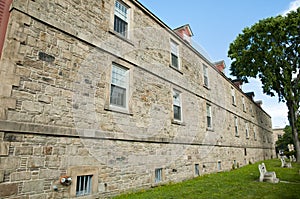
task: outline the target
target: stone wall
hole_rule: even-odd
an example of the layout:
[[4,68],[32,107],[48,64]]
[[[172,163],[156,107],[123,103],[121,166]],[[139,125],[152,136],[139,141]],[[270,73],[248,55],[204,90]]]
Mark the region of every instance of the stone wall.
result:
[[[201,175],[207,173],[227,170],[260,160],[271,158],[274,154],[272,142],[271,118],[238,88],[214,68],[213,64],[187,44],[136,1],[125,1],[130,7],[130,29],[128,38],[122,38],[113,31],[113,1],[104,0],[83,2],[74,0],[63,1],[29,0],[23,1],[15,0],[12,5],[6,38],[0,64],[1,78],[0,103],[0,130],[1,134],[0,173],[0,197],[39,198],[64,198],[75,197],[76,179],[77,175],[93,175],[93,185],[91,198],[103,197],[173,181],[181,181],[195,176],[195,164],[199,165]],[[111,109],[109,102],[111,75],[111,69],[113,62],[129,68],[129,89],[128,112],[122,112]],[[182,123],[174,122],[172,89],[180,90],[182,99]],[[181,68],[177,70],[170,67],[170,38],[179,44]],[[212,128],[206,129],[206,104],[210,104],[212,109]],[[75,182],[69,186],[64,186],[59,183],[60,177],[66,175],[71,176]],[[203,86],[203,65],[208,65],[209,87]],[[162,169],[162,182],[155,183],[155,171],[158,167]],[[231,89],[235,90],[236,104],[232,106]],[[239,134],[235,134],[235,117],[237,117]],[[243,110],[242,98],[244,98],[245,110]],[[246,136],[246,122],[248,126],[248,136]]]

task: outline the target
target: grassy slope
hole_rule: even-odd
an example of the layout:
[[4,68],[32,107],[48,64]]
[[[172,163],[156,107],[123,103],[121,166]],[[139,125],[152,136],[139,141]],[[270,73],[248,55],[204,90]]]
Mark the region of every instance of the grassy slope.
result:
[[213,198],[268,198],[272,199],[276,198],[293,199],[300,198],[300,176],[299,172],[300,168],[300,164],[293,163],[293,168],[281,168],[281,163],[279,159],[272,160],[268,160],[264,161],[268,171],[275,171],[277,176],[281,182],[277,184],[263,182],[258,182],[259,174],[258,167],[258,163],[246,166],[242,168],[228,172],[217,173],[201,176],[185,182],[163,186],[135,193],[122,195],[115,198],[119,199],[127,198],[130,199],[138,198],[147,199],[161,198],[165,199],[180,198],[184,199]]

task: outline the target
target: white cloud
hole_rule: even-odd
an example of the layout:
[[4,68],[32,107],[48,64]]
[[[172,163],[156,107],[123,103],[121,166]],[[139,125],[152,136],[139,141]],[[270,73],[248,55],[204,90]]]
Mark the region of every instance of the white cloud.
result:
[[288,9],[282,12],[283,15],[285,15],[291,11],[295,11],[299,6],[300,8],[300,0],[293,0],[295,1],[291,2]]

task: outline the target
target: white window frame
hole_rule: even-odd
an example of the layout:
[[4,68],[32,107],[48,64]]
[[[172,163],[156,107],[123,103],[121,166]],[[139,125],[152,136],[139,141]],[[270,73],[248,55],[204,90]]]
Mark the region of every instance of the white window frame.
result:
[[203,65],[203,83],[205,87],[209,87],[209,81],[208,72],[208,68],[204,63]]
[[231,87],[231,93],[232,101],[232,105],[236,106],[236,100],[235,91],[233,87]]
[[246,112],[246,108],[245,99],[243,95],[242,98],[242,107],[244,112]]
[[[128,37],[129,24],[130,20],[129,18],[130,14],[130,10],[128,6],[123,3],[122,1],[117,0],[115,1],[114,12],[114,31],[126,38]],[[117,28],[116,25],[116,18],[125,24],[126,26],[124,31],[118,30],[121,27]]]
[[[179,44],[174,41],[175,40],[170,39],[170,65],[174,68],[178,70],[180,70],[180,59],[179,55],[180,57],[179,48]],[[173,64],[173,56],[172,56],[173,54],[176,58],[177,56],[177,66]]]
[[92,192],[92,181],[93,175],[83,175],[81,176],[77,176],[76,187],[76,196],[83,196],[90,195]]
[[219,172],[222,171],[222,164],[220,160],[217,162],[217,168]]
[[162,180],[163,176],[163,173],[162,175],[163,169],[162,168],[159,168],[155,169],[155,183],[156,183],[162,182],[163,178]]
[[[173,106],[173,117],[174,121],[182,122],[183,121],[182,108],[182,93],[179,91],[175,89],[174,88],[172,92]],[[180,113],[179,111],[180,117],[181,118],[175,118],[175,113],[174,109],[175,107],[179,107],[180,109]],[[178,100],[175,101],[175,98],[177,95],[178,99]]]
[[248,122],[246,122],[245,125],[246,138],[249,139],[249,129]]
[[[121,65],[114,63],[112,64],[111,75],[110,90],[109,94],[110,94],[109,100],[110,108],[114,109],[118,109],[121,111],[126,111],[128,110],[129,88],[129,83],[130,73],[129,68],[127,68]],[[114,103],[113,96],[113,87],[117,88],[115,89],[125,90],[125,97],[123,100],[123,104]],[[118,94],[117,92],[115,95]]]
[[238,117],[236,116],[234,117],[234,121],[235,127],[234,125],[235,129],[235,136],[238,137],[239,136],[238,127]]
[[200,167],[198,163],[197,162],[194,166],[195,174],[197,176],[201,175],[200,174]]
[[207,129],[211,129],[213,128],[212,121],[212,112],[211,108],[212,109],[210,104],[206,103],[206,117]]

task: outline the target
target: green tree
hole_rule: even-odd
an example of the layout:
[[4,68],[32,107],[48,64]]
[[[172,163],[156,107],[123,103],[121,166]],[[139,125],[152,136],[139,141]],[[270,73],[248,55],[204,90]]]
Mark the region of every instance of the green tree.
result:
[[300,86],[300,75],[299,71],[300,63],[300,8],[295,11],[291,12],[284,16],[280,15],[276,17],[267,18],[259,21],[250,28],[246,27],[230,45],[228,55],[233,61],[230,68],[231,74],[247,82],[249,77],[258,78],[260,79],[263,85],[263,92],[274,97],[274,93],[277,93],[280,102],[285,102],[288,108],[288,117],[292,132],[295,148],[297,152],[297,161],[300,162],[300,143],[298,138],[298,134],[296,122],[299,118],[299,102],[300,98],[299,94]]
[[276,143],[276,145],[278,149],[278,150],[282,150],[286,152],[288,152],[288,144],[292,144],[293,142],[292,134],[292,130],[290,126],[286,126],[283,131],[284,131],[284,133],[281,138],[278,139]]

